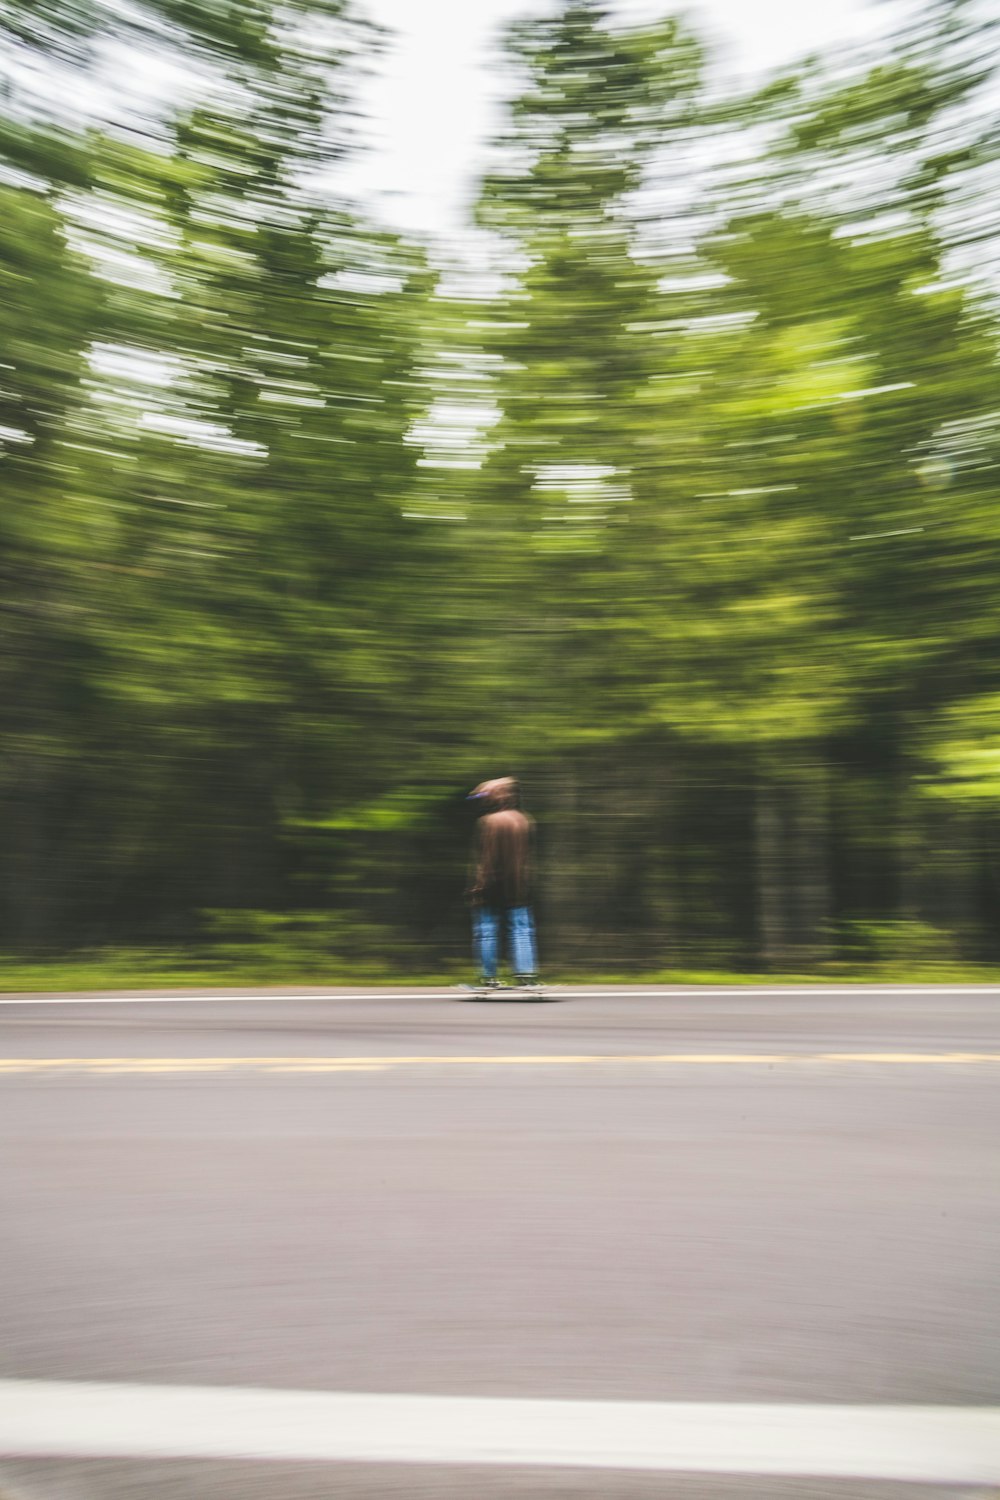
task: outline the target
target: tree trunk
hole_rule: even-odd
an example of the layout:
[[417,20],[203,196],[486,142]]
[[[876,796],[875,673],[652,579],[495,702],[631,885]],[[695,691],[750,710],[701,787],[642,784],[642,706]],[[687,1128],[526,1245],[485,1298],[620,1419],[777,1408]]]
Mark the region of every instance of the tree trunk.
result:
[[813,967],[829,957],[831,912],[830,829],[830,783],[828,766],[819,759],[810,759],[799,766],[794,777],[794,899],[795,921],[794,945],[797,959],[807,967]]
[[831,895],[829,852],[830,794],[828,768],[814,756],[806,758],[787,754],[773,758],[769,767],[758,774],[755,811],[758,950],[765,967],[776,970],[793,966],[810,968],[828,956]]
[[541,865],[541,907],[544,914],[544,931],[541,936],[546,951],[540,955],[540,962],[547,967],[550,963],[571,965],[580,960],[579,827],[578,786],[576,774],[569,766],[561,766],[552,776],[543,824],[540,829]]
[[780,969],[786,965],[789,954],[789,922],[785,875],[785,821],[782,789],[770,773],[758,773],[755,806],[756,871],[756,896],[759,956],[767,969]]

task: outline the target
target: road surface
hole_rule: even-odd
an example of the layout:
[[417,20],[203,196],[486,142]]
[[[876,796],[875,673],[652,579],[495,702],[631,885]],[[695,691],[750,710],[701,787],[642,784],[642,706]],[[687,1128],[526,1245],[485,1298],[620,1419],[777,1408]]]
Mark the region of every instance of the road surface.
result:
[[992,1495],[1000,1493],[1000,992],[994,989],[674,990],[625,986],[564,991],[552,1004],[462,1003],[452,991],[328,991],[0,999],[0,1500],[319,1500],[328,1497],[671,1497],[675,1500]]

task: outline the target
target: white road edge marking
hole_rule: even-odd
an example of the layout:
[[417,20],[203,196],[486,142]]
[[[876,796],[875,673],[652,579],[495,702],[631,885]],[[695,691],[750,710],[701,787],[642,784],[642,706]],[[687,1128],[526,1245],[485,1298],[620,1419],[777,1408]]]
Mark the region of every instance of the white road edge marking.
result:
[[551,1466],[777,1476],[789,1475],[954,1484],[992,1484],[1000,1481],[1000,1407],[587,1401],[327,1393],[303,1391],[5,1379],[0,1382],[0,1455],[25,1457],[177,1458]]
[[[655,987],[622,989],[560,984],[552,986],[554,997],[580,999],[655,998],[659,999],[726,998],[878,997],[883,998],[946,995],[1000,997],[1000,985],[951,985],[944,983],[918,986],[818,985],[803,987],[710,986],[685,988]],[[211,991],[194,993],[146,992],[132,994],[76,993],[68,995],[34,994],[0,996],[0,1006],[75,1006],[79,1005],[224,1003],[256,1001],[425,1000],[460,999],[457,988],[424,988],[344,991],[217,993]]]

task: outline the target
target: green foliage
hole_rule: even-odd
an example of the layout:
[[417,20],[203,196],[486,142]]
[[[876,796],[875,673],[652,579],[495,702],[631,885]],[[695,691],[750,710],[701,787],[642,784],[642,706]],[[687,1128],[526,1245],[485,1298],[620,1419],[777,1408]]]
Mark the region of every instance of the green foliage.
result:
[[262,978],[272,974],[277,980],[291,973],[315,975],[323,979],[341,973],[358,975],[366,966],[377,975],[386,972],[386,963],[377,956],[390,950],[399,966],[419,962],[419,950],[408,951],[391,929],[365,919],[361,912],[299,911],[288,914],[240,909],[235,911],[208,911],[203,916],[208,942],[206,959],[222,969],[249,969]]
[[925,756],[934,773],[926,778],[928,794],[956,801],[996,805],[1000,798],[1000,693],[987,693],[972,699],[952,704],[935,720],[929,730]]
[[[509,112],[475,211],[506,265],[501,291],[448,294],[426,252],[369,222],[336,192],[335,170],[356,142],[356,79],[379,38],[343,0],[140,0],[129,6],[3,0],[10,63],[0,106],[0,811],[0,939],[10,947],[193,943],[208,931],[219,961],[267,972],[395,959],[424,971],[462,951],[462,789],[495,769],[520,770],[550,833],[545,896],[554,951],[570,964],[601,950],[658,969],[711,951],[718,961],[786,963],[832,950],[934,958],[938,927],[991,942],[991,819],[1000,793],[997,324],[996,129],[988,114],[993,26],[957,0],[931,2],[884,47],[806,64],[738,100],[711,94],[698,39],[679,21],[624,28],[595,0],[513,26],[506,47]],[[64,85],[72,68],[98,83],[108,51],[186,64],[176,100],[82,118]],[[940,846],[922,885],[909,868],[931,829]]]
[[927,923],[911,920],[849,923],[842,934],[843,951],[859,970],[883,969],[893,975],[928,971],[935,966],[953,968],[956,962],[955,943],[951,934]]

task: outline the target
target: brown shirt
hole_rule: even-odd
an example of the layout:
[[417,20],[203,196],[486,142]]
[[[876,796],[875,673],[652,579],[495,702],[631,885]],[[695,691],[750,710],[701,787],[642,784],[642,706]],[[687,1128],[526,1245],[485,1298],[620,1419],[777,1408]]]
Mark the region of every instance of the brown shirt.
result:
[[474,875],[471,894],[474,904],[505,909],[527,905],[530,898],[531,854],[534,824],[526,815],[514,808],[504,808],[486,815],[478,821],[476,833]]

